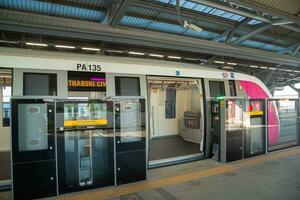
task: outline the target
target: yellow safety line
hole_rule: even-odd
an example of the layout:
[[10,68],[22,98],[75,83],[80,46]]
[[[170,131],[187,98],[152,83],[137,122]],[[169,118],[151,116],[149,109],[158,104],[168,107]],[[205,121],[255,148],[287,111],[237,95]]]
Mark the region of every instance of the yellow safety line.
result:
[[295,149],[286,150],[265,155],[255,157],[250,159],[238,161],[227,164],[221,166],[189,173],[161,179],[145,181],[138,182],[119,186],[115,186],[108,188],[104,189],[100,189],[78,193],[70,194],[62,196],[57,197],[57,199],[64,200],[100,200],[112,198],[131,194],[144,191],[177,184],[186,182],[194,180],[226,173],[238,170],[242,168],[257,165],[265,162],[295,155],[300,153],[300,148],[293,148]]

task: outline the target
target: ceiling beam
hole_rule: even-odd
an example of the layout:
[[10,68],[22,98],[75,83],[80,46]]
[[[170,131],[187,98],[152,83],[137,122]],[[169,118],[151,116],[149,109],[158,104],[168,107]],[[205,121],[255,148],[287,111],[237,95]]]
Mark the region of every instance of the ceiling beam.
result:
[[104,12],[106,12],[106,8],[102,7],[97,7],[92,5],[81,3],[83,2],[77,1],[60,0],[39,0],[37,1],[43,2],[47,2],[53,4],[63,5],[68,6],[82,8],[92,10]]
[[290,54],[294,56],[297,55],[298,51],[299,53],[300,47],[300,43],[295,43],[297,44],[294,44],[282,51],[281,51],[277,53],[284,54]]
[[[137,14],[129,12],[129,13],[126,14],[126,16],[132,17],[145,19],[153,22],[160,22],[168,24],[177,25],[179,26],[180,25],[178,21],[175,19],[168,19],[162,18],[158,16],[146,16],[139,14]],[[205,27],[205,29],[206,31],[215,33],[219,34],[221,33],[214,29],[212,29]],[[188,28],[184,28],[182,29],[188,30]],[[184,34],[182,33],[181,33],[182,35]],[[164,32],[163,30],[162,32]]]
[[245,18],[245,19],[239,22],[233,27],[232,27],[225,31],[213,40],[215,41],[219,41],[230,33],[235,32],[242,26],[246,24],[253,19],[250,18]]
[[235,0],[231,2],[233,2],[237,3],[241,5],[245,6],[257,11],[262,11],[270,14],[275,17],[280,17],[278,18],[284,19],[288,21],[291,21],[299,25],[300,23],[300,17],[290,14],[285,11],[277,9],[271,6],[265,5],[267,4],[259,3],[258,1],[250,0]]
[[298,51],[299,53],[300,48],[300,44],[298,44],[298,46],[294,51],[292,54],[293,56],[297,55]]
[[[196,21],[200,21],[198,25],[203,26],[203,23],[214,24],[215,24],[221,27],[227,28],[231,28],[235,26],[236,22],[232,20],[223,18],[221,17],[215,16],[185,8],[181,7],[180,12],[180,16],[184,18],[189,18]],[[144,1],[138,0],[133,1],[133,6],[135,6],[155,11],[159,13],[165,13],[173,15],[177,15],[176,7],[174,5],[161,3],[156,1],[142,0]],[[276,35],[275,39],[278,39],[288,41],[292,43],[296,42],[298,41],[293,38],[292,38],[280,35]],[[240,26],[240,30],[242,31],[249,32],[253,30],[252,26],[245,24],[245,26]],[[272,34],[268,33],[264,33],[263,35],[269,37],[274,37],[273,32]],[[226,31],[226,29],[225,29],[222,31]]]
[[265,85],[268,85],[272,78],[274,73],[274,70],[271,70],[267,72],[267,74],[262,77],[262,81],[263,81]]
[[295,87],[293,84],[288,83],[287,86],[291,87],[294,91],[295,90],[300,96],[300,89]]
[[286,53],[290,53],[295,50],[296,50],[296,49],[300,44],[300,43],[295,43],[297,44],[294,44],[286,48],[286,49],[279,52],[278,53],[282,54]]
[[244,35],[237,39],[232,42],[233,45],[237,45],[243,41],[244,41],[252,37],[253,36],[263,32],[268,29],[272,27],[272,24],[264,24],[262,25],[258,28],[252,31],[245,35]]
[[[242,22],[237,23],[235,27],[232,27],[222,33],[219,32],[219,30],[217,30],[202,26],[207,31],[219,34],[221,34],[216,38],[212,40],[216,41],[221,41],[219,40],[226,36],[227,36],[226,40],[225,41],[226,43],[230,43],[231,41],[231,39],[234,35],[239,29],[243,24],[247,24],[248,21],[252,19],[247,18],[241,21]],[[178,21],[173,19],[172,20],[159,17],[160,16],[145,16],[141,14],[137,14],[129,12],[125,15],[128,16],[137,18],[141,18],[157,22],[161,22],[170,24],[179,25]],[[275,44],[268,41],[265,41],[261,39],[257,39],[256,37],[255,41],[262,42],[268,44],[273,44],[271,45]],[[194,23],[192,20],[191,23]],[[185,34],[180,33],[183,35]]]
[[[195,20],[198,21],[200,20],[204,22],[216,24],[221,26],[225,26],[229,27],[234,26],[234,22],[230,20],[223,19],[220,17],[207,15],[207,14],[188,9],[181,7],[180,10],[180,16],[186,18],[190,18]],[[133,2],[133,6],[139,7],[159,12],[174,15],[178,16],[177,15],[176,7],[173,5],[169,4],[165,4],[155,1],[143,0],[145,1],[140,0],[136,0]]]
[[233,38],[235,32],[233,31],[231,31],[227,36],[225,40],[226,43],[231,43],[232,42],[232,38]]
[[288,65],[298,67],[300,67],[300,58],[286,55],[281,55],[271,52],[243,47],[238,47],[216,42],[172,34],[163,33],[122,27],[123,28],[115,28],[108,25],[91,22],[75,20],[58,17],[50,16],[0,9],[0,30],[27,33],[32,33],[42,35],[48,35],[62,37],[68,36],[69,38],[78,39],[83,39],[97,41],[102,41],[123,44],[128,44],[132,45],[175,50],[198,53],[203,53],[224,56],[232,57],[268,63]]
[[[205,5],[220,9],[229,12],[238,14],[247,17],[261,21],[267,23],[272,23],[272,21],[264,17],[251,13],[231,7],[227,6],[223,4],[219,1],[211,0],[191,0],[191,1]],[[241,5],[249,7],[255,10],[262,10],[266,12],[269,12],[272,16],[276,16],[293,22],[294,23],[300,24],[300,17],[292,16],[294,15],[289,15],[279,10],[276,10],[279,12],[276,12],[272,9],[265,9],[267,8],[271,8],[263,4],[260,4],[252,0],[236,0],[233,2],[237,3],[236,2],[240,4]],[[286,24],[279,24],[279,26],[281,26],[292,31],[296,32],[300,32],[300,28],[292,25]],[[270,13],[271,10],[273,11]]]
[[281,24],[283,25],[278,25],[280,26],[287,29],[291,31],[300,33],[300,28],[292,25],[286,24]]
[[112,1],[112,3],[110,11],[108,20],[108,24],[112,26],[118,26],[122,18],[129,9],[131,5],[134,0],[118,0],[116,1]]
[[229,12],[244,16],[249,18],[256,19],[263,22],[267,23],[271,23],[271,21],[270,20],[260,16],[253,13],[249,13],[241,10],[236,9],[232,7],[227,6],[218,2],[219,1],[209,0],[190,0],[190,1],[204,5],[219,9]]

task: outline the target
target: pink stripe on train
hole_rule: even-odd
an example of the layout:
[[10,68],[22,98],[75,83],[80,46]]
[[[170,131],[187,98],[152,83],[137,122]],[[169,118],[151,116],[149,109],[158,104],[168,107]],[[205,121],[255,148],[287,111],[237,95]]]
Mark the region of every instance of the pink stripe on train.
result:
[[[278,141],[280,133],[279,126],[279,122],[277,110],[275,104],[271,102],[268,102],[268,141],[269,145],[275,145]],[[239,81],[240,84],[244,90],[247,94],[249,98],[253,99],[258,98],[270,98],[270,96],[257,84],[253,82],[247,81]]]

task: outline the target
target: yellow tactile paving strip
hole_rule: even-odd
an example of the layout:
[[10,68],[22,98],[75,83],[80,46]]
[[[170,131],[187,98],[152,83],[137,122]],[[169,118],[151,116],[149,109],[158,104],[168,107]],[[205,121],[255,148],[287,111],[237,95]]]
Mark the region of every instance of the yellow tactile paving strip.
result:
[[257,165],[265,162],[295,155],[300,153],[300,148],[296,148],[287,150],[265,155],[260,156],[250,159],[233,162],[229,164],[225,164],[221,166],[194,172],[176,176],[155,180],[144,181],[130,184],[112,187],[108,188],[89,191],[62,196],[57,197],[57,199],[64,200],[100,200],[107,199],[139,192],[147,190],[155,189],[160,187],[172,185],[186,182],[207,177],[221,174],[238,170],[242,168]]

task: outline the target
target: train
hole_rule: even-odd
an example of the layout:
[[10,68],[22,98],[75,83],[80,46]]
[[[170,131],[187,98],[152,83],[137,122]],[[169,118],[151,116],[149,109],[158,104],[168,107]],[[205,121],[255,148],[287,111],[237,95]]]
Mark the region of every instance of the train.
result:
[[[24,169],[28,176],[34,176],[45,169],[54,173],[51,177],[51,183],[46,181],[37,185],[28,183],[26,195],[20,191],[14,191],[16,200],[29,194],[28,198],[37,198],[92,188],[126,183],[146,179],[148,168],[207,158],[212,158],[220,161],[220,156],[225,152],[228,161],[238,160],[247,157],[265,153],[267,145],[276,145],[280,137],[280,124],[276,103],[265,100],[273,97],[262,81],[253,76],[203,65],[168,61],[157,59],[134,58],[61,52],[14,48],[0,47],[0,68],[11,69],[12,73],[11,128],[13,176],[16,178],[13,184],[15,188],[20,188],[24,181],[15,177],[24,177]],[[50,184],[53,188],[33,196],[35,188]],[[222,127],[226,128],[227,145],[224,150],[220,145],[224,132],[221,132]],[[222,119],[221,109],[228,109]],[[10,138],[1,138],[1,140],[9,142]],[[32,161],[41,164],[33,166]],[[24,120],[31,123],[22,123]]]
[[[191,79],[201,79],[203,96],[207,99],[211,99],[209,88],[209,81],[219,81],[223,83],[225,92],[224,96],[229,97],[236,97],[248,99],[265,99],[272,98],[272,95],[268,89],[262,81],[255,77],[250,75],[217,69],[203,65],[188,64],[184,63],[149,59],[107,56],[80,54],[34,50],[9,48],[2,47],[0,50],[0,61],[1,67],[7,68],[20,69],[44,70],[63,71],[63,72],[72,71],[128,75],[132,76],[134,75],[145,76],[141,79],[145,82],[141,84],[144,93],[142,95],[149,100],[150,96],[149,94],[147,80],[151,80],[151,77],[165,77],[168,79],[173,78],[173,80],[185,78]],[[280,134],[278,114],[276,105],[272,105],[268,111],[268,124],[273,125],[268,128],[269,139],[268,143],[271,145],[276,143]],[[56,97],[65,98],[68,96],[66,93]],[[15,94],[17,97],[22,95],[20,92]],[[115,92],[112,92],[111,96],[115,96]],[[235,90],[233,92],[228,90]],[[113,85],[108,82],[107,84]]]

